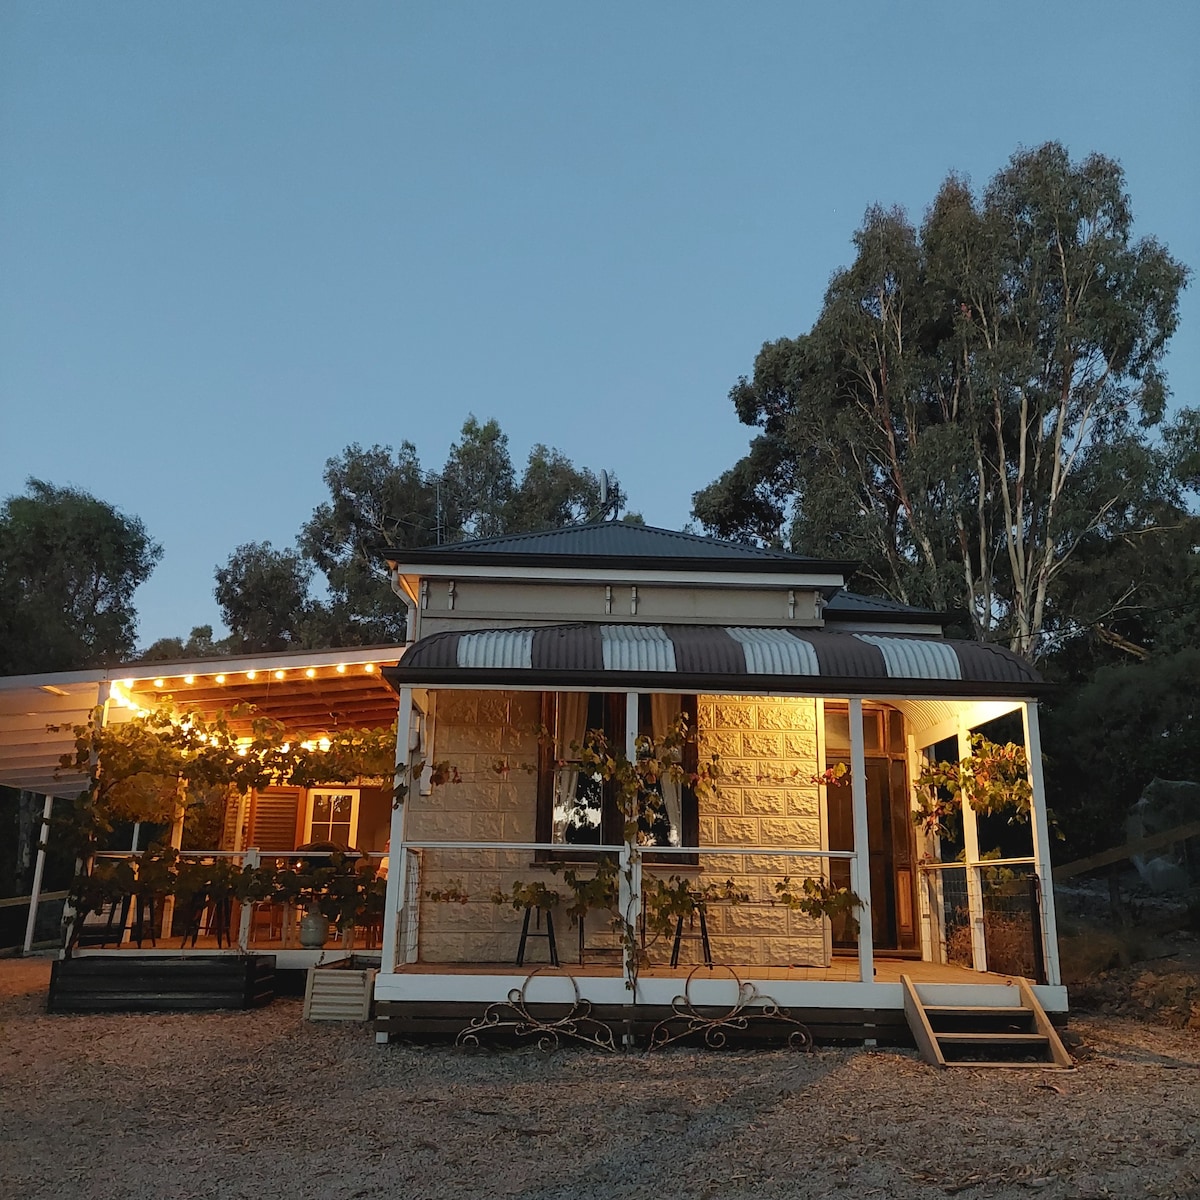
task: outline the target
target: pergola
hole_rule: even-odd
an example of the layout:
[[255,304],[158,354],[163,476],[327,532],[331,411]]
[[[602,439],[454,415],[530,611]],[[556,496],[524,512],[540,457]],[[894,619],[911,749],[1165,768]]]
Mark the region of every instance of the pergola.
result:
[[[74,798],[87,785],[84,776],[60,768],[60,759],[75,752],[75,728],[94,723],[104,726],[120,724],[165,705],[176,713],[195,712],[209,718],[225,712],[234,731],[249,733],[250,721],[261,716],[277,720],[298,736],[315,739],[340,729],[389,726],[396,720],[397,696],[382,678],[382,669],[397,664],[403,648],[392,645],[345,649],[289,651],[207,659],[120,664],[109,668],[0,678],[0,785],[44,796],[43,823],[49,820],[54,798]],[[40,837],[24,949],[30,950],[47,853]]]

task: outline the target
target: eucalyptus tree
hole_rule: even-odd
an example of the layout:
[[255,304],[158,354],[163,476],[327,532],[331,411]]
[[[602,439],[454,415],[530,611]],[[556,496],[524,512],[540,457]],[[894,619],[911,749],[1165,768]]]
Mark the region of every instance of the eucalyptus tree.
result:
[[873,588],[906,602],[966,610],[978,636],[1006,639],[1016,651],[1035,658],[1056,626],[1072,622],[1060,586],[1072,558],[1097,537],[1106,540],[1155,527],[1154,504],[1180,505],[1178,467],[1197,446],[1195,413],[1168,420],[1161,358],[1178,321],[1178,298],[1189,272],[1152,238],[1137,239],[1121,166],[1098,154],[1074,164],[1059,143],[1019,152],[978,196],[956,175],[945,180],[919,228],[900,211],[871,208],[855,237],[855,262],[832,277],[818,320],[808,333],[767,344],[730,394],[741,421],[760,430],[744,459],[694,497],[694,512],[705,526],[723,535],[789,543],[807,553],[855,557]]
[[231,631],[231,641],[242,652],[274,651],[304,645],[303,633],[312,567],[302,556],[292,550],[275,550],[269,541],[239,545],[224,566],[217,568],[215,594],[225,623]]
[[133,657],[137,617],[133,599],[137,587],[149,577],[162,553],[138,517],[126,514],[82,490],[30,478],[24,494],[8,497],[0,507],[0,674],[59,671],[106,664]]

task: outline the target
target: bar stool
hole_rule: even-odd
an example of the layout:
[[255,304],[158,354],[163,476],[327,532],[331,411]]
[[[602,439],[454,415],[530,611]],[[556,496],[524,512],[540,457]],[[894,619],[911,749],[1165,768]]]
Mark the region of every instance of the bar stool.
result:
[[515,965],[523,966],[527,940],[531,938],[547,938],[551,966],[559,967],[559,961],[555,938],[552,911],[545,909],[546,927],[545,933],[541,931],[541,920],[543,912],[542,908],[536,908],[537,915],[534,933],[530,931],[530,918],[535,906],[530,905],[525,908],[524,916]]
[[[704,964],[711,969],[714,965],[707,926],[705,901],[701,895],[692,893],[693,915],[699,918],[700,932],[699,937],[701,942]],[[672,968],[677,967],[683,938],[684,915],[680,913],[677,922],[670,963]],[[686,935],[690,939],[694,939],[696,935],[690,933]]]

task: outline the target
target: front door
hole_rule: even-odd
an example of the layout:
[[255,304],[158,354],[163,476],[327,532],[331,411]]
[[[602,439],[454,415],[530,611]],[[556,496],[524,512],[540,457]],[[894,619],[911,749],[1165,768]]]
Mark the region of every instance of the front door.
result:
[[[902,714],[895,710],[864,707],[864,742],[866,750],[866,783],[873,941],[875,950],[902,954],[919,953],[919,941],[915,918],[915,836],[910,807]],[[851,787],[827,786],[829,847],[834,850],[852,850],[854,846]],[[826,725],[827,767],[849,762],[848,712],[827,707]],[[831,880],[842,887],[850,885],[850,864],[844,860],[831,864]],[[834,927],[834,947],[848,949],[856,944],[847,929]]]

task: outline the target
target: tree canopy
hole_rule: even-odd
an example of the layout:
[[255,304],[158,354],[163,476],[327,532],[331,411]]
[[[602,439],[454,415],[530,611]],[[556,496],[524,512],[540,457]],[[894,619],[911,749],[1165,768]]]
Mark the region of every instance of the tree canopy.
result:
[[[286,646],[364,645],[403,641],[405,634],[405,608],[392,596],[383,561],[372,551],[389,546],[398,550],[568,525],[600,515],[601,483],[593,471],[575,467],[563,453],[535,444],[520,476],[512,464],[507,437],[493,418],[481,423],[473,414],[466,419],[440,473],[423,470],[414,444],[405,440],[399,447],[351,445],[327,461],[323,478],[330,495],[301,527],[296,550],[273,550],[265,543],[240,547],[217,572],[217,597],[232,635],[229,648],[268,649]],[[614,480],[610,485],[610,505],[623,506],[624,498]],[[309,582],[317,571],[324,580],[323,595],[313,593]]]
[[745,457],[694,497],[694,513],[706,527],[724,536],[788,543],[801,552],[859,559],[870,588],[905,602],[966,610],[976,634],[1036,658],[1058,634],[1126,612],[1143,581],[1137,575],[1097,596],[1085,583],[1098,557],[1130,538],[1146,546],[1190,520],[1185,494],[1199,459],[1200,415],[1186,408],[1168,419],[1161,363],[1188,271],[1152,238],[1134,239],[1131,207],[1120,165],[1097,154],[1073,164],[1062,145],[1051,143],[1017,154],[978,197],[957,175],[947,178],[918,228],[901,211],[872,207],[855,236],[856,260],[832,277],[817,321],[808,333],[766,344],[730,395],[741,421],[760,430]]
[[26,494],[9,497],[0,508],[0,674],[59,671],[109,664],[133,656],[137,618],[132,598],[137,587],[149,577],[162,552],[138,517],[128,516],[86,492],[30,478]]

